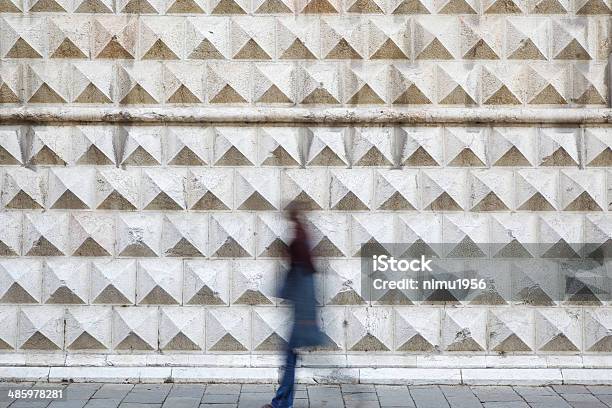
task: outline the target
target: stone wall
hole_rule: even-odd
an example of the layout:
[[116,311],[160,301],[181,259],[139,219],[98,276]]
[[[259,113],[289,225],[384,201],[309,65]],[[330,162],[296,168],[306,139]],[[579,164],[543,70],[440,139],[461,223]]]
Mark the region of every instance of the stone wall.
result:
[[[359,245],[366,242],[467,243],[486,252],[486,243],[572,245],[607,243],[612,237],[611,199],[612,131],[606,82],[612,16],[610,0],[466,1],[208,0],[84,0],[0,0],[0,206],[0,365],[154,365],[275,366],[289,329],[287,309],[275,295],[283,270],[282,252],[289,235],[280,211],[292,200],[305,200],[319,267],[320,321],[334,346],[307,356],[308,364],[327,366],[469,366],[608,367],[612,350],[612,310],[609,306],[609,281],[585,301],[545,294],[525,299],[525,282],[511,282],[511,297],[498,304],[485,304],[472,298],[452,304],[398,299],[371,303],[361,293]],[[371,126],[367,119],[383,123],[388,114],[395,124]],[[347,108],[340,116],[325,113],[324,108]],[[488,117],[489,126],[477,123],[479,115]],[[214,123],[219,114],[234,123]],[[400,114],[410,111],[415,115],[403,121]]]

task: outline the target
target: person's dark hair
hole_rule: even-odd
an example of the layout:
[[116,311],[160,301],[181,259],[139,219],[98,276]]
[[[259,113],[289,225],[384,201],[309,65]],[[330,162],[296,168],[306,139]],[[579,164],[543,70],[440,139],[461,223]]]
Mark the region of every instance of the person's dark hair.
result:
[[301,215],[306,207],[305,203],[298,201],[291,201],[285,208],[287,218],[293,222],[297,223],[301,222]]

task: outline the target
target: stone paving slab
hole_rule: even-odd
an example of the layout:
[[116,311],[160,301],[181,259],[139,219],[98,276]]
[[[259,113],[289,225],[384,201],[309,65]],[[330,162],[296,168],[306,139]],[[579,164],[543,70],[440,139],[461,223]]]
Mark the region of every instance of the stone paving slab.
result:
[[[433,386],[381,385],[357,384],[329,385],[300,385],[296,389],[294,408],[612,408],[612,386],[556,386],[540,387],[518,386],[453,386],[449,385]],[[46,383],[0,384],[0,408],[259,408],[270,401],[277,386],[273,384],[139,384],[134,386],[127,384],[49,384],[54,388],[64,389],[64,398],[59,400],[41,400],[11,399],[7,397],[9,389],[46,388]]]

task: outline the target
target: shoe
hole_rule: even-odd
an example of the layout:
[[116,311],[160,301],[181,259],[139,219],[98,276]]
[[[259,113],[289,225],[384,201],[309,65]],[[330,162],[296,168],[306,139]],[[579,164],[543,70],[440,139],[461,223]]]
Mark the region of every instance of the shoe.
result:
[[272,408],[274,407],[270,404],[265,404],[265,405],[261,407],[263,408]]

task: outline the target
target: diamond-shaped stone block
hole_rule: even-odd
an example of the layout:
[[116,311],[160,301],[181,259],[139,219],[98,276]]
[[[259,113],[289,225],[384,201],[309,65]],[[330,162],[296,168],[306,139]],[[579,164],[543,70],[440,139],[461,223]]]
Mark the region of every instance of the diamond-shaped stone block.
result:
[[256,146],[257,144],[257,136],[254,128],[226,127],[215,127],[214,154],[214,164],[217,166],[252,166],[257,162],[256,158],[257,152]]
[[183,169],[148,169],[143,171],[141,181],[141,185],[144,210],[150,210],[157,211],[161,210],[168,211],[179,211],[186,208],[186,204],[184,194],[184,181],[186,173]]
[[534,348],[534,316],[533,311],[527,309],[507,310],[499,309],[500,310],[492,309],[489,316],[489,346],[491,351],[501,353],[532,352]]
[[68,254],[68,240],[69,218],[68,214],[48,213],[38,213],[26,214],[24,218],[23,231],[23,254],[27,256],[42,256],[46,257],[55,256],[63,256]]
[[210,161],[211,142],[213,134],[210,128],[204,128],[189,126],[167,127],[167,132],[165,148],[165,159],[168,165],[183,166],[206,166]]
[[93,19],[92,28],[92,36],[93,40],[92,53],[96,59],[128,59],[132,60],[136,58],[137,52],[136,48],[138,39],[138,19],[134,17],[123,16],[119,18],[115,16],[101,16]]
[[457,169],[452,170],[448,169],[432,170],[424,170],[422,173],[422,181],[423,189],[422,191],[423,209],[433,211],[461,211],[467,207],[466,199],[467,173],[465,170]]
[[521,170],[516,173],[516,188],[517,210],[522,211],[554,211],[559,207],[558,196],[558,172],[554,170],[537,169],[539,170]]
[[225,305],[229,304],[229,280],[232,266],[231,261],[221,260],[189,260],[185,262],[184,276],[183,301],[184,305]]
[[236,192],[236,206],[238,210],[267,211],[272,211],[280,208],[280,187],[279,170],[270,168],[259,168],[257,169],[237,169],[236,174],[235,190]]
[[318,320],[319,326],[324,334],[326,343],[320,348],[329,351],[340,351],[346,348],[344,324],[345,320],[345,307],[335,308],[324,307],[324,308],[317,308]]
[[539,160],[541,166],[578,166],[581,161],[578,149],[578,130],[573,128],[565,128],[551,129],[541,128],[539,131]]
[[605,128],[590,128],[584,130],[585,157],[585,162],[588,167],[606,167],[612,165],[612,130]]
[[118,256],[135,257],[156,257],[161,255],[160,251],[162,227],[162,220],[160,215],[129,214],[131,215],[122,215],[117,218],[117,231],[116,252]]
[[417,66],[407,63],[396,63],[388,68],[388,74],[392,79],[392,86],[388,94],[389,101],[396,105],[425,105],[432,104],[435,100],[434,94],[436,83],[434,79],[434,70],[423,69],[418,64]]
[[392,350],[393,346],[393,338],[392,333],[393,325],[392,312],[390,308],[366,307],[347,309],[347,319],[348,323],[347,338],[347,347],[350,351],[373,352],[383,352]]
[[[90,56],[90,21],[76,16],[62,15],[49,20],[48,29],[48,38],[49,44],[48,46],[49,58],[56,59],[88,59]],[[37,5],[45,2],[38,1]],[[53,3],[58,0],[52,0]]]
[[111,343],[112,308],[88,306],[86,307],[72,307],[67,309],[66,314],[66,329],[65,338],[66,348],[71,351],[83,350],[90,351],[102,351],[110,349]]
[[437,87],[438,103],[444,105],[476,105],[478,102],[478,94],[480,71],[477,65],[450,62],[437,65]]
[[246,257],[251,257],[254,253],[254,246],[255,242],[254,235],[254,221],[252,215],[248,213],[234,213],[232,214],[212,214],[210,220],[210,250],[211,256],[223,258]]
[[292,323],[290,317],[285,310],[281,309],[263,308],[254,308],[253,313],[253,351],[269,352],[285,350],[288,346]]
[[29,164],[36,165],[65,166],[73,161],[73,155],[72,128],[68,126],[55,127],[45,126],[31,128],[28,136],[31,140],[29,147]]
[[[387,65],[378,63],[365,66],[352,66],[343,72],[343,82],[345,102],[350,105],[378,105],[383,104],[388,100],[387,90],[390,86],[395,87],[395,77],[388,75],[389,69]],[[384,143],[381,143],[381,148],[384,148]],[[361,132],[358,131],[356,135],[359,136]]]
[[79,126],[74,128],[74,139],[73,144],[74,158],[77,165],[94,165],[99,166],[112,165],[116,165],[116,152],[113,137],[113,127],[109,126]]
[[285,219],[281,214],[273,213],[262,213],[257,216],[257,257],[285,257],[288,253],[288,247],[290,243],[290,229]]
[[335,105],[340,104],[342,100],[341,87],[341,81],[342,75],[340,71],[341,66],[335,64],[332,65],[316,62],[309,64],[305,64],[301,66],[301,73],[298,102],[307,105]]
[[113,13],[114,7],[114,3],[110,0],[80,0],[75,2],[74,9],[73,13]]
[[299,166],[302,162],[301,143],[302,139],[301,129],[292,127],[265,127],[259,129],[259,152],[258,163],[263,166],[277,166],[288,167]]
[[96,208],[103,210],[110,210],[133,211],[140,207],[139,192],[139,182],[140,174],[138,170],[130,169],[128,170],[113,168],[107,169],[98,169],[96,175],[95,183],[96,195]]
[[572,74],[573,94],[572,101],[579,105],[600,105],[605,104],[609,93],[605,85],[605,69],[606,65],[601,63],[590,63],[578,63],[574,65]]
[[161,77],[162,79],[162,67],[161,63],[150,61],[139,61],[131,64],[125,64],[118,67],[117,80],[117,91],[119,103],[125,105],[153,105],[161,103],[163,99]]
[[329,198],[329,183],[326,169],[313,169],[298,169],[300,170],[287,169],[281,173],[281,187],[283,203],[285,205],[293,203],[304,210],[320,210],[328,208]]
[[149,305],[158,304],[167,305],[180,304],[182,300],[182,284],[181,280],[182,272],[182,261],[170,259],[159,260],[145,260],[139,261],[136,288],[137,303],[140,305]]
[[157,14],[162,13],[164,8],[165,2],[160,0],[146,0],[142,1],[134,0],[119,0],[116,5],[117,11],[121,13],[138,14]]
[[324,286],[325,290],[324,295],[324,301],[326,305],[354,305],[365,304],[368,298],[367,287],[362,289],[361,285],[362,281],[360,275],[361,272],[359,260],[352,259],[350,260],[330,260],[324,263],[324,277],[325,281]]
[[380,210],[388,210],[392,211],[405,210],[415,210],[420,207],[418,185],[418,171],[409,169],[396,170],[378,170],[375,175],[375,194],[374,192],[375,201],[374,208]]
[[92,264],[91,275],[90,302],[94,304],[118,304],[127,305],[135,303],[136,263],[136,261],[132,260],[114,259],[116,260],[94,261]]
[[492,166],[501,167],[531,167],[536,165],[536,134],[536,129],[527,127],[521,128],[511,128],[497,127],[492,130],[490,136],[489,153]]
[[115,308],[113,315],[112,342],[114,350],[139,351],[152,351],[158,348],[158,307],[125,307],[123,308]]
[[261,260],[234,261],[230,292],[233,304],[260,305],[274,305],[277,288],[278,262],[271,260],[267,261]]
[[40,59],[46,56],[47,44],[47,37],[45,33],[46,19],[42,18],[14,18],[6,18],[2,20],[3,41],[0,47],[0,54],[4,58],[17,58]]
[[205,349],[204,325],[204,310],[197,308],[171,308],[169,307],[160,309],[159,336],[159,346],[161,350],[184,351],[197,351]]
[[395,318],[395,350],[399,352],[432,352],[440,349],[440,311],[436,308],[419,309],[409,308],[397,308],[394,310]]
[[178,60],[183,58],[184,34],[183,35],[184,20],[179,17],[162,16],[162,17],[152,16],[140,18],[140,53],[140,59],[145,60]]
[[594,169],[584,170],[562,170],[560,174],[561,192],[561,207],[566,211],[602,211],[605,207],[605,175],[602,171]]
[[25,90],[25,99],[28,103],[35,104],[62,104],[70,102],[70,80],[69,76],[71,71],[70,63],[56,61],[52,63],[31,63],[25,69],[25,74],[27,78],[27,86]]
[[70,259],[47,260],[43,266],[43,294],[42,299],[44,303],[53,304],[86,304],[88,299],[88,287],[89,263],[85,261]]
[[8,209],[42,209],[44,206],[44,200],[43,189],[46,186],[47,172],[39,170],[35,171],[21,167],[8,168],[4,171],[3,180],[3,194],[2,201],[4,206]]
[[440,127],[403,127],[400,134],[403,140],[403,145],[401,162],[404,166],[417,167],[426,167],[442,165],[444,160],[443,143],[443,129]]
[[165,255],[171,257],[201,257],[206,256],[207,252],[208,236],[208,217],[204,214],[174,215],[168,214],[164,216],[162,242],[162,250]]
[[486,149],[488,140],[485,128],[467,128],[447,127],[445,130],[445,144],[447,165],[451,167],[484,167],[488,164]]
[[612,337],[610,330],[612,327],[612,317],[608,309],[585,309],[584,318],[585,344],[585,351],[605,353],[609,352],[612,348]]
[[49,170],[48,187],[48,205],[50,209],[63,209],[82,210],[92,208],[95,194],[93,181],[95,174],[95,169],[89,168],[65,167],[67,168],[53,168]]
[[219,351],[240,352],[244,352],[249,350],[251,346],[250,337],[251,320],[249,308],[237,307],[231,308],[216,308],[207,310],[206,323],[206,343],[208,351],[215,352]]
[[[319,19],[306,16],[301,16],[302,18],[298,20],[292,17],[279,17],[277,20],[278,24],[277,29],[278,53],[278,58],[284,60],[305,59],[310,60],[314,60],[320,57],[320,38]],[[271,3],[273,1],[269,0],[267,2]]]
[[56,351],[62,350],[64,346],[64,318],[65,313],[63,308],[48,306],[30,306],[20,308],[18,318],[18,323],[19,331],[17,337],[17,344],[20,349],[25,350]]
[[538,242],[537,236],[538,224],[537,216],[532,214],[522,214],[496,214],[492,217],[490,226],[491,246],[491,256],[495,258],[529,258],[537,256],[537,248],[534,244]]
[[539,216],[539,249],[543,258],[579,258],[582,250],[584,239],[582,234],[584,221],[583,217],[578,214],[568,214],[552,213]]
[[250,89],[250,83],[249,79],[251,70],[249,64],[232,64],[230,69],[229,63],[211,63],[207,64],[206,79],[207,83],[206,87],[207,91],[208,101],[211,104],[245,104],[251,102]]
[[367,58],[367,49],[368,43],[362,39],[368,34],[368,26],[367,21],[357,17],[323,17],[321,21],[321,52],[325,59],[360,59]]
[[185,191],[188,208],[192,210],[202,210],[206,211],[217,210],[228,210],[233,208],[233,169],[213,168],[215,169],[192,169],[186,179],[185,184]]
[[513,185],[513,172],[496,169],[497,170],[477,170],[472,172],[471,189],[470,199],[471,199],[470,207],[471,211],[508,211],[513,208],[513,194],[514,190]]
[[41,264],[39,261],[27,259],[16,259],[12,260],[4,260],[0,262],[0,298],[0,303],[39,303],[41,299],[42,278],[41,271]]
[[[22,102],[23,98],[22,91],[21,64],[16,63],[4,62],[0,68],[0,103],[5,104],[16,104]],[[10,1],[4,4],[11,4]],[[2,8],[1,4],[0,8]]]
[[442,243],[442,217],[438,214],[432,214],[424,213],[422,214],[400,214],[398,217],[398,242],[402,242],[406,244],[407,248],[405,256],[413,256],[410,254],[425,254],[429,253],[432,257],[441,257],[439,244]]
[[275,58],[275,37],[274,22],[273,18],[267,17],[262,17],[247,16],[243,17],[233,17],[231,25],[231,40],[232,58],[236,60],[241,60],[245,59],[252,60],[269,60]]
[[263,63],[256,64],[253,72],[254,82],[254,94],[253,96],[255,103],[268,104],[291,104],[295,103],[296,97],[296,87],[297,71],[295,65],[290,62],[285,63],[281,62]]
[[[185,40],[186,48],[186,55],[188,59],[201,60],[221,60],[229,58],[229,47],[227,34],[229,29],[229,19],[225,18],[213,18],[208,16],[205,18],[189,17],[186,22]],[[190,2],[183,0],[177,0],[175,4],[182,3],[187,4]],[[195,4],[197,7],[197,1],[191,2],[191,8]]]
[[121,164],[128,166],[153,166],[160,165],[162,161],[162,156],[161,137],[162,129],[158,127],[126,127],[119,130],[120,138],[124,139]]
[[591,49],[589,30],[587,20],[569,19],[552,20],[552,32],[553,44],[552,53],[554,60],[589,60],[593,59]]
[[580,309],[562,308],[543,308],[536,311],[535,322],[536,320],[536,346],[540,352],[579,352],[582,348],[581,315]]
[[369,169],[334,169],[331,170],[330,203],[330,207],[335,210],[350,211],[366,211],[370,208],[371,204],[373,188],[372,173]]
[[348,239],[347,235],[348,229],[348,222],[345,216],[340,214],[312,213],[307,216],[307,221],[311,238],[312,252],[312,256],[331,257],[343,257],[347,255],[348,251]]
[[447,309],[443,315],[442,326],[442,343],[446,351],[453,352],[474,352],[485,351],[487,347],[486,329],[487,323],[487,310],[478,308],[464,309]]
[[363,128],[357,129],[353,139],[353,149],[352,153],[353,165],[358,166],[391,166],[396,162],[393,154],[394,148],[394,129],[390,127],[382,128]]
[[393,215],[382,213],[367,213],[363,214],[356,214],[351,217],[351,235],[352,243],[351,254],[354,256],[361,256],[361,246],[365,244],[378,245],[395,242],[395,233],[394,228],[389,228],[389,225],[394,225],[394,220]]
[[115,234],[114,217],[105,214],[77,213],[70,218],[70,253],[74,256],[95,257],[112,256],[114,252]]
[[200,104],[205,101],[204,90],[204,80],[203,76],[205,69],[204,63],[197,61],[169,61],[163,64],[163,76],[164,100],[169,104],[178,104],[182,105],[193,104]]

